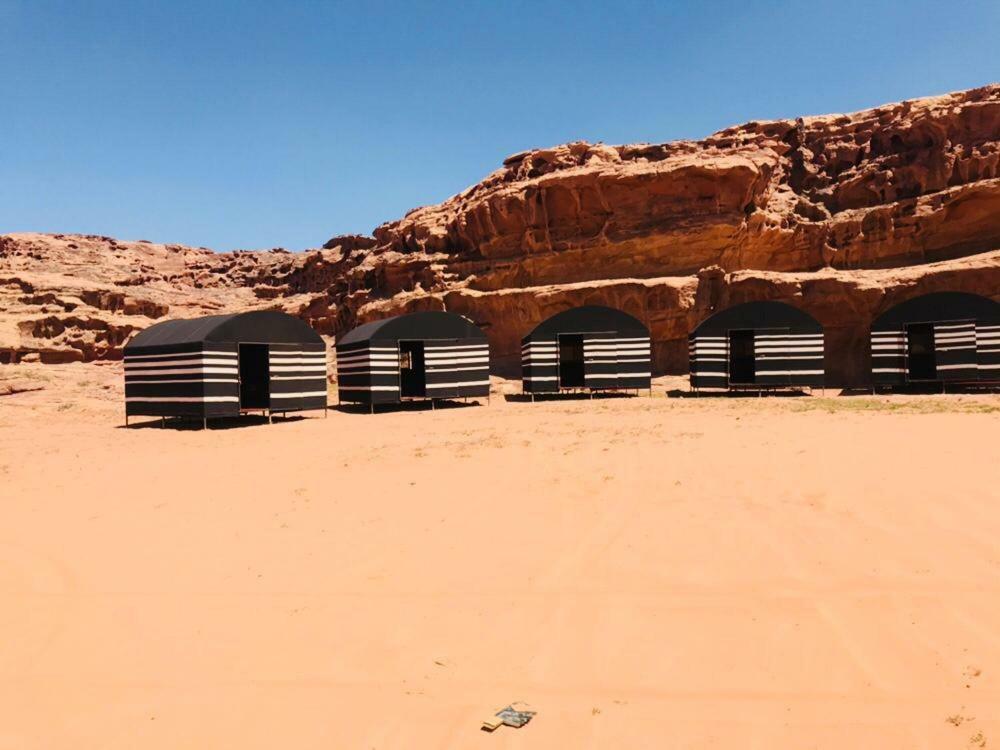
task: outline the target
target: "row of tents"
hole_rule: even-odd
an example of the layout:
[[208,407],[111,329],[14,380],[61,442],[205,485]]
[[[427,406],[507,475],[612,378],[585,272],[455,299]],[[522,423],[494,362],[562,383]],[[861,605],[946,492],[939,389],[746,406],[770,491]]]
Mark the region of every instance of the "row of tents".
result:
[[[282,413],[327,408],[326,347],[321,337],[303,321],[280,312],[257,311],[158,323],[132,337],[124,351],[126,416],[188,416],[204,420],[249,412]],[[335,344],[339,401],[373,406],[413,399],[481,398],[489,395],[490,352],[486,334],[467,318],[451,313],[432,310],[365,323],[346,334]],[[968,293],[944,292],[917,297],[893,307],[874,321],[871,329],[872,385],[899,386],[914,383],[983,383],[1000,381],[1000,303]],[[768,301],[739,304],[713,314],[689,335],[690,382],[693,389],[819,388],[825,386],[824,329],[812,316],[786,303]],[[568,391],[642,390],[650,388],[652,363],[649,328],[624,311],[601,306],[581,306],[551,316],[523,338],[521,351],[523,391],[532,395]]]

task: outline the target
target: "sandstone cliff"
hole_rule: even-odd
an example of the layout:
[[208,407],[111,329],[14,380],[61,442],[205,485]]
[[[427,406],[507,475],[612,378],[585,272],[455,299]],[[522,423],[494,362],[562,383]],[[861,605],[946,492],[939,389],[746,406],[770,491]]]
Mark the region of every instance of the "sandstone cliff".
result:
[[177,246],[65,235],[9,235],[0,239],[0,362],[36,357],[52,362],[120,357],[121,344],[131,332],[160,318],[263,306],[287,309],[332,336],[366,320],[411,309],[448,309],[468,315],[489,332],[498,371],[515,372],[520,337],[547,315],[575,304],[600,303],[619,307],[645,320],[652,330],[657,371],[685,372],[687,331],[716,308],[751,299],[784,299],[813,313],[828,330],[828,369],[833,383],[864,382],[867,365],[867,328],[872,318],[891,304],[921,292],[953,289],[1000,297],[1000,84],[984,88],[884,106],[856,113],[744,124],[696,141],[617,146],[577,143],[516,154],[482,181],[439,205],[419,208],[374,230],[374,238],[336,237],[319,250],[294,255],[282,251],[219,253]]

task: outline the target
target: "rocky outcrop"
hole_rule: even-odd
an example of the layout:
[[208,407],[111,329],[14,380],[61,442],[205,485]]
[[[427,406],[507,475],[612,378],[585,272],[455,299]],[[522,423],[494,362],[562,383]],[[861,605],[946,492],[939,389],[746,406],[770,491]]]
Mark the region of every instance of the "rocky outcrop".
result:
[[0,362],[36,355],[47,361],[116,358],[130,332],[159,318],[263,307],[284,309],[309,321],[331,337],[365,320],[414,309],[448,309],[468,315],[488,331],[499,372],[515,372],[520,336],[549,314],[582,302],[612,304],[647,320],[653,332],[656,369],[665,372],[685,372],[687,331],[716,308],[751,299],[784,299],[813,313],[827,328],[831,383],[864,382],[867,365],[867,329],[874,315],[912,294],[943,289],[969,290],[1000,299],[1000,86],[992,86],[848,114],[751,123],[729,128],[700,141],[615,146],[575,143],[513,155],[481,182],[438,205],[419,208],[374,230],[374,237],[336,236],[318,250],[294,254],[283,251],[212,253],[206,249],[65,235],[7,235],[0,243]]

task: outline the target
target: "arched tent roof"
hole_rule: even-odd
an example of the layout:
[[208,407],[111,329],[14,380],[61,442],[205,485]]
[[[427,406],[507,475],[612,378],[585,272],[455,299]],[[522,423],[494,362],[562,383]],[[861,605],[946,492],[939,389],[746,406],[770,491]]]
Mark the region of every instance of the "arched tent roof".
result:
[[337,347],[367,341],[396,341],[403,339],[486,339],[485,333],[473,323],[464,317],[456,314],[443,311],[425,311],[396,316],[363,324],[347,333],[337,343]]
[[875,319],[872,325],[873,330],[895,328],[909,323],[930,322],[941,322],[963,320],[974,320],[983,322],[1000,323],[1000,303],[979,295],[961,292],[937,292],[919,296],[895,305]]
[[539,324],[523,338],[524,342],[539,338],[550,338],[562,333],[616,332],[622,334],[648,337],[649,333],[648,329],[641,321],[629,314],[617,309],[596,305],[587,305],[570,309],[554,314]]
[[226,315],[214,315],[191,319],[171,320],[154,324],[132,337],[125,347],[126,352],[147,348],[204,342],[251,343],[323,344],[322,338],[304,321],[282,312],[274,311],[253,311]]
[[724,309],[714,314],[700,324],[694,331],[695,336],[708,335],[725,335],[728,331],[742,329],[788,328],[803,332],[822,332],[822,326],[811,315],[786,303],[774,301],[759,301],[735,305]]

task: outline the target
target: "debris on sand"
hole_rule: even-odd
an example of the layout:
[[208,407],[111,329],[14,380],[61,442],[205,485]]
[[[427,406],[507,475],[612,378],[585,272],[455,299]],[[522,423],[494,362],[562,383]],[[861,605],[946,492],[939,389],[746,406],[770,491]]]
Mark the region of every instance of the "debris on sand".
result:
[[481,727],[482,731],[493,732],[502,725],[519,728],[527,724],[536,713],[526,704],[522,702],[514,702],[497,712],[493,717],[488,718],[483,721]]

